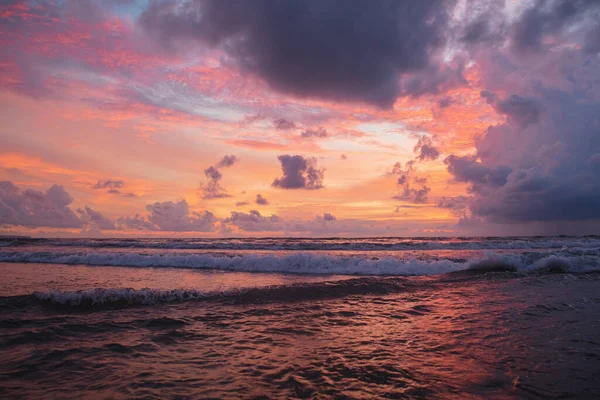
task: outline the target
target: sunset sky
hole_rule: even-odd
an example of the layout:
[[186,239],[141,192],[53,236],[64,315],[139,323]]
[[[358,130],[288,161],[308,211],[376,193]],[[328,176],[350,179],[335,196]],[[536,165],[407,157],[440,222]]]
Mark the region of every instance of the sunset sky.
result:
[[600,234],[600,2],[590,0],[554,1],[503,1],[219,0],[61,0],[45,1],[1,0],[0,11],[0,234],[43,236],[321,236],[415,236]]

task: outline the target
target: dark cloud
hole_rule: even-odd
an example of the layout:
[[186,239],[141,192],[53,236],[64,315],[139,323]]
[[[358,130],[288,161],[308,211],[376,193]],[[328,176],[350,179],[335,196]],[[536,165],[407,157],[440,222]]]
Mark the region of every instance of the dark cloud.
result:
[[276,178],[271,186],[287,189],[323,189],[324,169],[317,169],[317,158],[305,158],[299,155],[280,155],[278,158],[281,164],[283,175],[281,178]]
[[259,205],[267,205],[269,204],[268,200],[261,195],[262,194],[257,194],[255,202]]
[[518,122],[521,126],[525,126],[529,124],[537,123],[539,120],[539,116],[540,112],[539,107],[535,99],[531,98],[527,98],[516,95],[513,94],[507,98],[496,103],[496,108],[498,112],[504,114]]
[[216,168],[220,168],[229,167],[236,163],[236,162],[240,160],[234,155],[226,155],[216,164]]
[[344,160],[348,160],[346,159],[348,158],[346,154],[341,154],[340,157],[340,159]]
[[320,128],[312,129],[308,129],[304,131],[301,133],[301,137],[305,138],[309,138],[313,137],[318,138],[323,138],[328,137],[328,135],[327,131],[323,128],[319,127]]
[[489,26],[486,20],[480,19],[468,25],[464,31],[461,39],[466,42],[471,43],[480,43],[485,38],[490,36]]
[[[523,121],[531,121],[530,112],[523,113],[527,117],[509,118],[505,124],[489,127],[476,143],[477,153],[471,156],[449,156],[445,161],[449,171],[457,181],[470,183],[468,206],[470,217],[487,221],[503,223],[518,223],[536,221],[558,221],[600,218],[600,169],[593,163],[600,151],[600,123],[597,112],[600,107],[598,93],[549,89],[538,85],[535,90],[535,100],[531,101],[545,110],[537,115],[537,123],[523,126]],[[529,97],[519,96],[520,100]]]
[[504,99],[500,100],[495,93],[485,90],[480,92],[481,98],[485,98],[488,103],[493,106],[498,113],[506,115],[510,119],[514,120],[523,127],[526,127],[527,125],[537,123],[539,120],[541,111],[540,106],[535,98],[521,96],[513,94]]
[[421,136],[418,141],[414,148],[414,152],[417,153],[417,159],[420,161],[432,160],[436,160],[440,155],[439,151],[434,145],[430,137],[425,136]]
[[296,124],[292,121],[290,121],[286,119],[281,118],[273,121],[273,125],[276,129],[281,130],[288,130],[296,128]]
[[497,186],[501,186],[506,183],[508,175],[512,172],[512,168],[508,166],[499,166],[492,168],[488,167],[477,161],[475,156],[464,156],[460,157],[455,155],[449,155],[444,161],[447,166],[448,172],[453,175],[454,179],[458,182],[470,182],[474,184]]
[[599,25],[587,32],[584,43],[584,50],[588,53],[594,54],[600,52],[600,23]]
[[250,204],[246,201],[235,202],[236,207],[240,207]]
[[[260,0],[249,2],[232,0],[176,1],[155,1],[139,18],[143,27],[166,45],[197,42],[225,50],[240,67],[261,77],[276,90],[302,97],[313,97],[344,101],[359,101],[389,108],[401,93],[400,75],[413,73],[429,67],[432,56],[442,45],[448,19],[448,7],[454,3],[437,0],[405,1],[386,0],[373,2],[358,0],[298,0],[280,1]],[[427,91],[431,85],[422,82],[413,91]]]
[[518,51],[522,53],[535,51],[539,51],[543,49],[543,40],[546,36],[550,36],[559,34],[569,26],[586,16],[594,15],[598,18],[598,12],[600,7],[600,3],[596,0],[556,0],[552,1],[544,0],[537,0],[527,9],[522,13],[518,21],[514,24],[511,37],[513,47]]
[[123,180],[115,180],[109,179],[107,180],[98,180],[98,182],[91,187],[94,189],[119,189],[123,187],[124,187],[125,183]]
[[107,193],[112,194],[121,194],[120,190],[116,189],[111,189],[107,191]]
[[62,186],[56,185],[51,186],[45,193],[40,191],[29,189],[22,190],[10,182],[4,181],[0,183],[0,224],[17,225],[31,227],[74,228],[79,228],[83,225],[80,219],[76,215],[68,206],[72,203],[73,199],[65,190]]
[[[512,42],[512,47],[480,49],[477,55],[481,73],[480,82],[485,89],[480,95],[499,113],[507,116],[506,123],[490,126],[476,138],[476,152],[472,156],[454,155],[446,158],[447,168],[456,181],[469,183],[468,200],[461,199],[461,205],[443,203],[439,206],[456,210],[463,220],[484,223],[549,224],[561,221],[552,232],[571,231],[573,226],[583,226],[578,221],[600,219],[600,169],[594,162],[596,154],[600,153],[600,121],[597,111],[600,107],[600,92],[597,83],[600,78],[600,60],[593,55],[593,34],[600,31],[600,1],[537,1],[526,7],[514,24],[508,27]],[[503,99],[495,93],[508,93]]]
[[455,87],[463,86],[468,83],[463,75],[463,65],[460,64],[456,67],[447,65],[439,66],[431,66],[407,77],[403,80],[402,85],[401,95],[408,96],[417,97],[428,94],[441,94]]
[[493,105],[496,103],[497,98],[496,94],[488,90],[484,90],[480,92],[480,96],[485,99],[486,99],[487,103]]

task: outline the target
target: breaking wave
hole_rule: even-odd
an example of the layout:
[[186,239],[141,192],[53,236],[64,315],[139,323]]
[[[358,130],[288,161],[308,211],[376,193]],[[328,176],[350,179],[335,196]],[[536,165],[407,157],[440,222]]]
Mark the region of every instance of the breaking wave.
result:
[[531,252],[515,254],[506,254],[487,252],[471,259],[428,259],[385,257],[369,257],[364,255],[350,256],[320,254],[304,252],[281,255],[257,255],[253,254],[237,255],[192,254],[188,253],[144,254],[129,252],[0,252],[0,262],[38,263],[101,266],[207,269],[212,269],[241,272],[258,272],[336,275],[390,275],[403,276],[444,274],[463,270],[482,271],[491,271],[498,270],[524,272],[544,271],[555,272],[585,272],[600,268],[600,253],[596,250],[574,249],[565,249],[551,254],[544,252]]
[[65,291],[59,291],[37,292],[33,294],[34,298],[44,303],[60,306],[93,307],[104,306],[123,306],[150,305],[179,302],[221,300],[237,303],[256,303],[290,301],[309,300],[343,297],[349,295],[382,294],[404,291],[411,287],[406,280],[399,278],[354,278],[340,281],[311,283],[228,290],[217,292],[207,292],[191,289],[162,290],[146,288],[137,290],[129,288],[115,288],[86,290],[73,292]]

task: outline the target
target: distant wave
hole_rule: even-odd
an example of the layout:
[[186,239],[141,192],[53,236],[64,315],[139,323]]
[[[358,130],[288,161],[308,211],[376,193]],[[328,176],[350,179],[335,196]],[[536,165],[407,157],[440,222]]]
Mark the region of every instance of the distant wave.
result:
[[101,266],[146,267],[162,267],[196,269],[213,269],[243,272],[268,272],[310,274],[365,275],[394,275],[401,276],[442,274],[469,269],[500,269],[527,272],[544,269],[559,269],[563,271],[581,272],[598,269],[600,265],[600,254],[598,250],[582,249],[564,249],[551,254],[544,252],[531,252],[516,254],[501,254],[489,252],[467,260],[441,258],[425,260],[388,257],[344,256],[304,252],[282,255],[224,255],[179,253],[153,254],[142,254],[127,252],[0,252],[0,262],[40,263]]
[[507,250],[515,249],[524,250],[533,249],[592,248],[600,248],[600,237],[550,237],[474,238],[372,238],[356,239],[330,238],[326,239],[306,238],[248,238],[226,239],[9,239],[0,239],[0,247],[39,246],[105,248],[134,248],[218,250],[288,250],[292,251],[315,250],[356,250],[360,251],[383,250]]

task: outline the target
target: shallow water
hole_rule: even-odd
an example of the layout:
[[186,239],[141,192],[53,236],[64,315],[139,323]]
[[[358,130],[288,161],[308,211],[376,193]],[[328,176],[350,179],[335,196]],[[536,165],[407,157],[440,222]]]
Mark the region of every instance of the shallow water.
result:
[[[206,269],[206,264],[186,265],[182,268],[94,266],[11,262],[0,266],[0,396],[11,398],[185,397],[198,398],[485,398],[597,398],[600,394],[600,274],[594,271],[598,248],[563,246],[544,249],[497,249],[493,255],[482,251],[438,249],[411,261],[415,271],[419,264],[425,271],[421,276],[405,276],[406,252],[384,253],[379,250],[361,251],[350,256],[321,249],[329,258],[390,259],[384,270],[402,272],[393,276],[375,276],[364,269],[359,277],[323,274],[324,270],[378,266],[350,261],[333,263],[336,268],[318,269],[318,274],[264,273]],[[259,249],[247,249],[243,256],[222,254],[215,257],[286,257],[279,254],[256,253]],[[454,272],[435,275],[431,260],[451,263]],[[5,246],[6,253],[35,252],[31,244]],[[165,258],[164,249],[134,249],[136,264],[147,250]],[[68,248],[44,243],[40,255]],[[317,258],[304,257],[304,268],[318,268]],[[103,247],[111,257],[124,247]],[[78,245],[76,252],[93,252]]]

